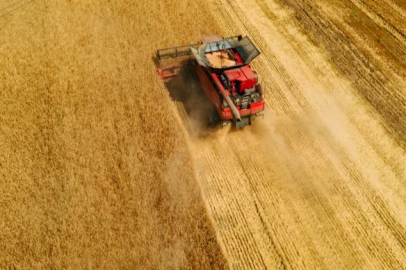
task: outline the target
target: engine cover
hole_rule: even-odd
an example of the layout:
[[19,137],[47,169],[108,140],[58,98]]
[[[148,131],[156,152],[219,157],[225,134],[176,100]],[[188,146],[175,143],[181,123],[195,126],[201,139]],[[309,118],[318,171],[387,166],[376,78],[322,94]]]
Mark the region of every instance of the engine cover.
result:
[[229,81],[237,81],[240,83],[240,87],[239,92],[241,93],[246,89],[252,88],[257,82],[257,77],[253,71],[251,69],[249,65],[248,65],[237,68],[226,70],[224,72],[225,77],[226,76]]

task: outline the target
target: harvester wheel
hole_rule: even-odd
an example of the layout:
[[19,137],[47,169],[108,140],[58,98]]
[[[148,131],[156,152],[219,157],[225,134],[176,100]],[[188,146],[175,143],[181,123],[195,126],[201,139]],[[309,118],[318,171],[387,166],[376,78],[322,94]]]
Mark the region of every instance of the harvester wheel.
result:
[[209,119],[209,124],[212,125],[214,125],[212,124],[216,121],[215,120],[214,116],[210,116]]
[[209,117],[209,126],[212,128],[216,127],[219,121],[219,117],[217,115],[213,114],[210,116]]

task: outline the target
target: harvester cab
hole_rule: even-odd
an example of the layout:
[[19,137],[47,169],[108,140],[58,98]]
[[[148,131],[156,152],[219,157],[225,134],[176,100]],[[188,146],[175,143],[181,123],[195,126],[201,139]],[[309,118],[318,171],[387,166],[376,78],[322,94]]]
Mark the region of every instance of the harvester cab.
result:
[[211,35],[203,38],[200,42],[191,44],[163,49],[157,51],[158,73],[162,79],[172,77],[178,74],[180,69],[186,61],[193,61],[197,62],[197,73],[203,90],[206,94],[209,100],[214,104],[220,117],[225,123],[229,120],[233,120],[237,128],[252,124],[253,117],[264,110],[263,92],[258,82],[258,77],[256,72],[251,69],[250,62],[261,54],[248,37],[236,36],[222,38],[216,35]]

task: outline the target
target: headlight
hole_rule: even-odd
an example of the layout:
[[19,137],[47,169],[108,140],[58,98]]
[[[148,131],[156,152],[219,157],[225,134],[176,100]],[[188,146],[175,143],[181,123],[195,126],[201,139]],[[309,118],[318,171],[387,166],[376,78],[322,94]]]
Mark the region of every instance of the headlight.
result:
[[256,103],[254,102],[260,101],[260,95],[259,93],[255,93],[251,95],[251,103]]

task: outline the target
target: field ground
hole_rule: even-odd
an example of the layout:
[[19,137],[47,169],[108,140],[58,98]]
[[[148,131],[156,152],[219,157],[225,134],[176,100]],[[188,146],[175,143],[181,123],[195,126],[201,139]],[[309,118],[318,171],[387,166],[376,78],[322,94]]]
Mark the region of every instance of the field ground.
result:
[[[236,0],[129,2],[118,3],[66,0],[59,4],[36,0],[22,9],[0,18],[0,176],[0,217],[0,267],[31,268],[219,269],[406,269],[406,100],[406,5],[400,0],[297,1],[293,0]],[[267,104],[265,116],[242,130],[231,128],[207,128],[202,122],[213,109],[202,95],[194,71],[186,68],[181,75],[163,84],[156,74],[153,57],[157,48],[191,43],[212,32],[225,36],[238,34],[249,35],[262,53],[252,64],[265,91]]]
[[[203,136],[191,131],[193,156],[204,196],[230,266],[234,269],[406,269],[406,211],[405,137],[406,84],[405,7],[397,6],[394,2],[386,1],[378,5],[373,1],[319,1],[315,4],[308,1],[283,1],[222,0],[211,2],[212,12],[226,35],[242,34],[250,36],[263,54],[252,63],[260,75],[267,99],[266,116],[244,130],[219,129]],[[185,126],[195,132],[198,117],[191,115],[185,118]]]

